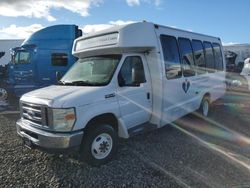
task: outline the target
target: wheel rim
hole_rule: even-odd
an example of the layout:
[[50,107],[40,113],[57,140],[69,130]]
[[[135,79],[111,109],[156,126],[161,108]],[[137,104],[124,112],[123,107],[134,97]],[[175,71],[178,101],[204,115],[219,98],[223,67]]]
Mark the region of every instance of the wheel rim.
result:
[[203,103],[203,115],[206,116],[208,115],[209,107],[209,103],[206,99]]
[[107,157],[110,153],[112,149],[113,143],[112,137],[108,134],[107,133],[103,133],[99,135],[93,140],[93,142],[91,148],[91,152],[94,158],[99,159],[103,159]]
[[5,89],[1,88],[0,89],[0,100],[6,100],[7,98],[7,91]]

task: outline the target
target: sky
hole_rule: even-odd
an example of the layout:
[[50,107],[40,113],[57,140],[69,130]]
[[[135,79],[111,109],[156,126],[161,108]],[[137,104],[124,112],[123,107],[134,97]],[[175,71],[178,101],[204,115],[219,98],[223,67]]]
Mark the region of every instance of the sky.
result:
[[195,32],[206,34],[213,36],[220,37],[224,44],[241,43],[250,43],[250,16],[249,12],[250,4],[250,0],[0,0],[0,39],[24,39],[34,32],[44,27],[59,24],[73,24],[77,25],[86,33],[101,30],[116,25],[126,24],[145,20],[154,23],[178,28]]

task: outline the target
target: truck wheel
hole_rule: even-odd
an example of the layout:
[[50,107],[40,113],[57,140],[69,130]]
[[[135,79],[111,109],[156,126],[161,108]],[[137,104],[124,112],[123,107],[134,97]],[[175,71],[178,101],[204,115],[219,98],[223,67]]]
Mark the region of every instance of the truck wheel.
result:
[[199,112],[202,116],[207,117],[209,113],[210,103],[209,97],[207,97],[205,96],[202,100],[199,110]]
[[80,157],[86,162],[94,166],[99,166],[106,163],[111,160],[115,153],[116,153],[117,145],[117,134],[113,127],[110,125],[106,124],[103,124],[99,125],[95,125],[96,127],[97,128],[87,131],[80,150]]
[[5,89],[1,88],[0,89],[0,100],[4,101],[7,100],[8,96],[7,91]]

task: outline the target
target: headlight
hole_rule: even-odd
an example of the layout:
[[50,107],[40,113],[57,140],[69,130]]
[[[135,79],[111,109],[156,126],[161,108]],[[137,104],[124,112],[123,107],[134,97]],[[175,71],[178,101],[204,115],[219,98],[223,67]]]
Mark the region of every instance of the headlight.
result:
[[52,116],[49,123],[53,128],[56,131],[71,131],[75,122],[76,118],[75,112],[74,108],[70,108],[66,109],[50,109],[49,112],[49,116],[52,115]]

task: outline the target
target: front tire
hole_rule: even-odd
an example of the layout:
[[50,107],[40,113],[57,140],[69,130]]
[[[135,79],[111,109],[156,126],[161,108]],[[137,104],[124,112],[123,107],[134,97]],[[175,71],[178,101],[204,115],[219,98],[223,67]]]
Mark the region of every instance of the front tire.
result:
[[95,166],[99,166],[106,163],[112,159],[116,152],[117,148],[117,134],[113,127],[111,125],[105,124],[96,124],[89,128],[83,141],[80,151],[80,155],[83,160],[89,164]]

